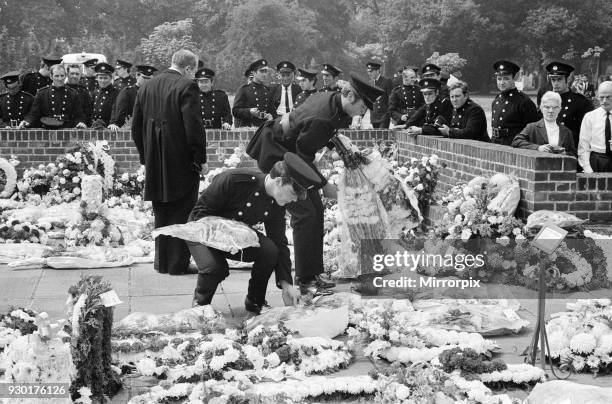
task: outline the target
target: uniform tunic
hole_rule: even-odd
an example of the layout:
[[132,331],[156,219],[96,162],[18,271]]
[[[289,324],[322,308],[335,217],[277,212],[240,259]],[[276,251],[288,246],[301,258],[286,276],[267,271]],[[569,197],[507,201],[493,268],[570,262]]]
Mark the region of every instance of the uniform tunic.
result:
[[22,79],[22,83],[21,90],[33,95],[35,95],[38,90],[52,84],[52,80],[48,75],[47,77],[42,75],[38,72],[31,72],[24,75]]
[[256,108],[261,112],[269,113],[276,118],[276,110],[271,95],[270,89],[261,83],[251,82],[241,86],[238,90],[235,97],[232,112],[235,119],[235,127],[242,127],[259,126],[267,120],[253,117],[250,112],[250,108]]
[[3,126],[9,126],[11,120],[15,120],[19,122],[23,120],[25,116],[30,110],[33,103],[34,97],[30,94],[23,91],[19,91],[13,95],[7,93],[0,96],[0,118]]
[[116,99],[119,92],[114,86],[110,85],[105,88],[97,88],[93,105],[92,122],[99,120],[103,121],[107,125],[110,123],[114,108]]
[[130,86],[123,89],[118,93],[116,98],[115,107],[111,118],[110,123],[121,127],[125,124],[126,120],[130,118],[132,114],[133,109],[139,87],[135,85],[134,86]]
[[451,120],[453,107],[448,98],[442,98],[438,95],[432,104],[423,104],[406,123],[407,127],[411,126],[422,127],[422,135],[441,135],[438,129],[435,125],[436,120],[441,116],[444,119],[442,123],[449,124]]
[[332,88],[328,86],[324,86],[318,91],[323,93],[328,92],[340,92],[340,88],[338,87],[337,86]]
[[93,105],[93,100],[88,90],[85,86],[79,84],[75,85],[71,84],[67,84],[65,85],[77,91],[80,97],[80,101],[86,118],[85,125],[91,125],[91,121]]
[[190,215],[189,220],[194,221],[206,216],[218,216],[239,221],[251,226],[263,222],[265,227],[267,237],[272,240],[278,249],[278,257],[274,268],[277,286],[282,280],[292,284],[290,255],[286,235],[285,208],[280,206],[265,192],[265,174],[254,168],[239,168],[221,173],[214,178],[211,184],[201,195]]
[[299,93],[295,99],[294,104],[294,109],[296,108],[305,102],[308,97],[318,92],[318,90],[314,89],[310,90],[306,90]]
[[370,113],[370,120],[375,128],[388,128],[389,126],[390,116],[388,112],[389,104],[389,97],[393,90],[393,84],[391,80],[382,76],[380,76],[373,84],[386,92],[376,100],[373,105],[373,109]]
[[86,119],[82,106],[79,101],[80,99],[78,92],[70,87],[64,86],[60,87],[51,86],[39,89],[34,99],[32,107],[24,120],[34,126],[39,124],[40,118],[45,117],[57,117],[65,121],[63,128],[73,127],[80,122],[85,123]]
[[98,83],[95,77],[93,76],[89,76],[91,77],[82,77],[81,80],[81,84],[85,86],[87,89],[92,100],[95,95],[95,91],[98,87]]
[[464,104],[459,108],[453,110],[453,113],[449,127],[449,138],[468,139],[490,142],[490,139],[487,132],[487,124],[485,112],[480,106],[468,98]]
[[128,77],[118,77],[118,78],[114,80],[113,85],[117,90],[118,91],[119,91],[126,87],[135,85],[136,84],[136,80],[135,78],[131,76],[126,76]]
[[577,148],[581,123],[583,118],[586,113],[593,110],[593,104],[588,98],[581,94],[575,93],[571,91],[567,91],[567,92],[560,94],[562,102],[561,109],[557,118],[557,122],[567,127],[572,133],[576,148]]
[[419,86],[415,85],[401,85],[393,89],[389,98],[389,111],[391,116],[397,124],[403,124],[407,121],[402,120],[402,115],[408,115],[409,119],[425,102]]
[[[257,160],[259,168],[268,173],[275,163],[282,160],[285,152],[289,151],[297,154],[308,163],[312,163],[316,152],[328,145],[331,138],[339,128],[348,126],[353,119],[342,110],[341,95],[335,91],[311,95],[300,107],[290,112],[288,118],[283,117],[262,125],[254,135],[246,150],[249,155]],[[293,233],[296,275],[304,282],[312,280],[314,276],[324,272],[323,261],[323,214],[324,210],[318,190],[310,189],[306,200],[298,201],[287,205],[287,210],[290,214]],[[284,130],[280,120],[287,122]]]
[[514,138],[528,123],[538,121],[540,117],[535,105],[524,93],[515,88],[498,94],[492,103],[492,142],[510,146]]
[[200,100],[200,109],[203,121],[206,127],[220,129],[223,123],[227,123],[231,125],[233,120],[230,106],[227,94],[221,90],[215,89],[208,92],[200,92],[199,96]]

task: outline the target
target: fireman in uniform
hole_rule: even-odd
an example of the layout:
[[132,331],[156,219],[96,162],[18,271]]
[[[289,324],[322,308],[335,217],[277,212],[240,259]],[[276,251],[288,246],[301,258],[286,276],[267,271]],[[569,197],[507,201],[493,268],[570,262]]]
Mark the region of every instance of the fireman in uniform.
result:
[[449,98],[449,92],[448,87],[445,82],[449,79],[444,75],[446,81],[443,81],[442,74],[442,69],[438,66],[432,63],[427,63],[422,67],[421,72],[421,79],[428,78],[432,78],[440,81],[440,87],[439,94],[440,98]]
[[93,98],[98,85],[95,75],[95,67],[98,62],[98,59],[90,59],[83,62],[84,72],[81,80],[83,84],[87,89],[91,98]]
[[425,104],[418,109],[412,117],[407,120],[406,125],[409,134],[413,136],[422,135],[441,135],[439,129],[444,125],[448,125],[451,121],[453,108],[449,99],[441,96],[440,92],[441,84],[439,80],[427,78],[419,80],[419,85],[424,98]]
[[21,86],[22,90],[30,94],[35,95],[39,88],[40,89],[49,86],[52,82],[50,75],[50,68],[55,65],[62,63],[62,59],[52,58],[42,58],[38,72],[31,72],[24,75],[21,80],[22,84]]
[[394,88],[389,98],[389,110],[391,117],[397,125],[405,124],[408,119],[425,103],[420,88],[416,83],[417,79],[417,69],[413,67],[405,66],[402,72],[402,85]]
[[343,71],[331,64],[323,64],[323,68],[321,72],[322,76],[323,87],[318,92],[327,92],[334,91],[339,92],[340,90],[337,85],[337,81],[342,72]]
[[1,77],[0,78],[4,83],[8,90],[8,92],[1,95],[0,98],[0,119],[3,127],[10,128],[16,128],[29,111],[33,103],[34,97],[21,89],[19,81],[20,72],[14,71],[6,74]]
[[527,95],[517,89],[515,85],[515,75],[519,72],[520,67],[514,63],[509,61],[501,60],[493,64],[498,88],[501,92],[495,98],[492,103],[492,142],[495,143],[510,146],[515,136],[520,133],[528,123],[540,120],[540,116],[535,105]]
[[135,78],[130,75],[130,68],[132,67],[132,63],[125,61],[117,59],[115,69],[117,77],[113,83],[114,87],[119,91],[129,86],[135,85],[136,81]]
[[96,91],[93,104],[92,117],[92,127],[98,129],[107,127],[111,120],[117,96],[119,92],[112,84],[112,76],[114,69],[112,66],[106,63],[98,63],[95,68],[96,76],[99,88]]
[[140,87],[142,87],[146,81],[153,77],[154,73],[158,70],[155,67],[147,65],[136,65],[136,84],[122,89],[117,95],[115,105],[108,128],[114,131],[125,125],[126,121],[131,117],[136,98],[137,93]]
[[268,63],[265,59],[259,59],[251,64],[245,73],[247,77],[252,75],[252,79],[248,83],[241,86],[238,90],[235,97],[232,112],[235,119],[235,127],[244,127],[259,126],[266,121],[274,119],[276,115],[276,109],[271,96],[271,92],[269,88],[270,78],[270,70]]
[[213,81],[216,73],[213,70],[203,67],[196,72],[195,76],[195,80],[199,88],[200,104],[202,119],[206,128],[223,129],[227,130],[231,129],[233,119],[228,97],[224,91],[217,89],[213,89]]
[[571,91],[569,87],[569,75],[574,71],[574,67],[564,62],[558,61],[553,61],[546,66],[547,73],[552,86],[552,90],[560,94],[562,102],[561,109],[557,119],[558,123],[567,127],[572,133],[576,148],[578,144],[580,128],[582,120],[585,114],[593,109],[593,105],[590,99],[579,93]]
[[375,86],[384,90],[386,92],[381,97],[377,99],[373,106],[373,109],[370,113],[370,122],[374,128],[389,128],[390,118],[388,111],[389,97],[393,89],[393,85],[392,80],[385,77],[380,74],[381,63],[377,61],[371,61],[366,64],[368,75]]
[[298,73],[297,80],[300,87],[302,91],[296,96],[294,103],[294,108],[296,108],[300,105],[304,103],[310,96],[318,92],[318,91],[315,87],[317,80],[317,71],[310,70],[298,68]]

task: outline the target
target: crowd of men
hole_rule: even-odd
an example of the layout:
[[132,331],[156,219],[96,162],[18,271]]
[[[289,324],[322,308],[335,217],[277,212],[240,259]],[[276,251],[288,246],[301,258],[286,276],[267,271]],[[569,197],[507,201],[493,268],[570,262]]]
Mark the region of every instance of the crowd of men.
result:
[[[538,92],[537,105],[514,84],[520,67],[511,61],[497,61],[492,65],[500,93],[493,99],[490,137],[484,110],[470,98],[467,84],[456,80],[448,86],[450,75],[434,64],[428,63],[421,67],[405,66],[400,70],[401,76],[390,79],[381,75],[381,62],[374,60],[364,65],[371,83],[384,92],[371,107],[370,122],[374,128],[404,127],[411,136],[430,135],[476,140],[557,153],[566,153],[578,158],[580,169],[587,171],[612,171],[608,124],[592,125],[584,117],[595,109],[592,100],[598,101],[602,110],[608,111],[605,90],[594,98],[594,90],[568,62],[554,61],[547,65],[548,83]],[[22,75],[17,72],[10,72],[1,77],[9,92],[0,97],[0,115],[4,126],[21,128],[38,127],[53,129],[72,127],[116,130],[126,124],[131,116],[138,89],[156,73],[156,68],[145,65],[132,66],[128,61],[117,60],[115,66],[90,60],[80,65],[61,65],[61,59],[43,58],[38,71]],[[273,70],[266,59],[259,59],[249,65],[245,72],[246,83],[239,87],[231,107],[226,92],[214,88],[215,72],[200,64],[194,78],[200,90],[200,111],[206,128],[258,127],[266,122],[287,114],[299,107],[313,94],[340,91],[342,70],[330,63],[324,63],[320,71],[297,67],[290,61],[280,61]],[[562,98],[555,121],[570,130],[574,141],[573,147],[559,147],[558,128],[548,127],[553,132],[551,140],[545,131],[534,144],[526,145],[524,130],[528,124],[541,121],[545,116],[539,105],[546,91],[556,92]],[[344,123],[343,127],[360,127],[360,116],[352,121]],[[316,89],[319,74],[323,85]],[[133,67],[135,77],[129,74]]]

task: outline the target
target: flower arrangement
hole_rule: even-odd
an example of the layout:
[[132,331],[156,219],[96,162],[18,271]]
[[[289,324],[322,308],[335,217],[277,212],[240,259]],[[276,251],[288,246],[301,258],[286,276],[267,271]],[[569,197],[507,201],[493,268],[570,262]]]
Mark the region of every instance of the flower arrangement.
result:
[[0,157],[0,198],[9,198],[13,193],[16,187],[17,181],[17,173],[15,168],[19,163],[15,155],[8,160]]
[[135,173],[131,173],[125,172],[114,179],[114,184],[112,190],[112,196],[117,197],[128,196],[133,198],[142,197],[144,190],[145,170],[144,166],[140,166]]
[[104,396],[111,397],[121,388],[121,382],[118,375],[112,368],[111,332],[113,315],[113,308],[102,306],[100,299],[100,295],[111,290],[111,285],[107,282],[102,281],[101,276],[88,276],[83,278],[76,284],[70,287],[69,292],[70,297],[68,301],[71,337],[71,350],[74,364],[76,368],[76,376],[70,388],[72,399],[78,399],[82,387],[89,388],[94,399],[103,399]]
[[546,325],[550,347],[550,355],[554,362],[565,368],[578,372],[590,372],[594,374],[602,372],[608,372],[612,370],[612,329],[609,324],[612,317],[612,305],[609,299],[599,299],[583,300],[579,299],[576,303],[568,303],[566,312],[555,313]]
[[39,227],[38,225],[27,222],[22,222],[16,219],[14,219],[4,223],[0,227],[0,243],[40,243],[45,244],[48,238],[44,228]]

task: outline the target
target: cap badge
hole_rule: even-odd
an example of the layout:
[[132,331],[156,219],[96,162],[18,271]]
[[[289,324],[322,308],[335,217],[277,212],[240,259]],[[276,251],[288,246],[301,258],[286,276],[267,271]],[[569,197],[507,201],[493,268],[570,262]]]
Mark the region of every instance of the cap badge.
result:
[[504,65],[499,65],[499,69],[504,69]]
[[558,66],[556,65],[554,65],[553,68],[553,70],[558,70]]

